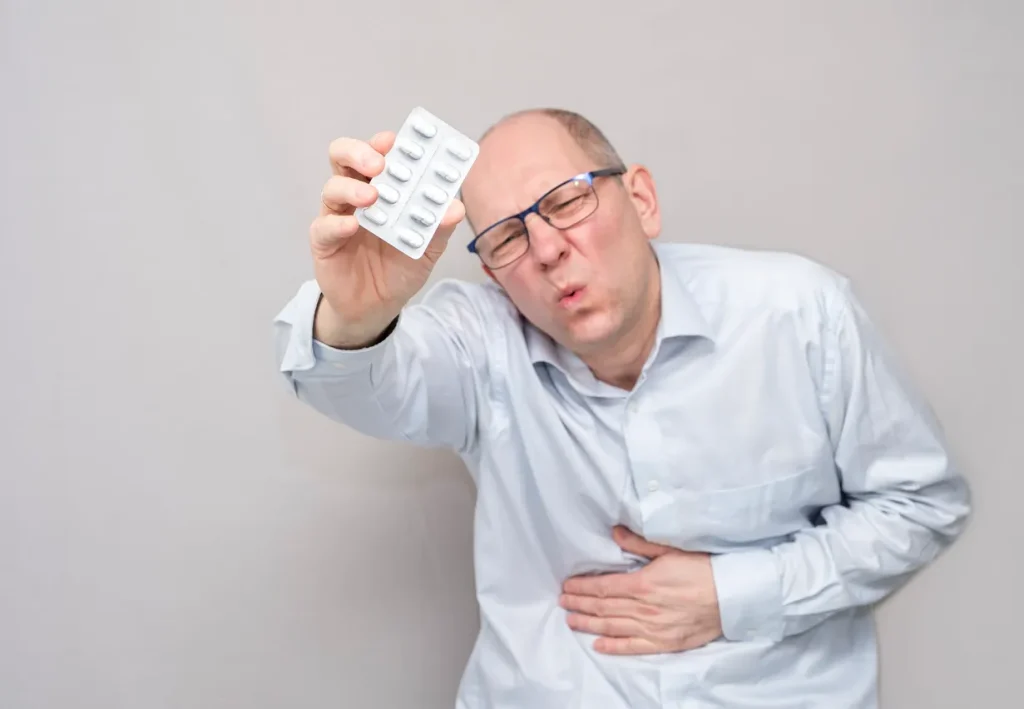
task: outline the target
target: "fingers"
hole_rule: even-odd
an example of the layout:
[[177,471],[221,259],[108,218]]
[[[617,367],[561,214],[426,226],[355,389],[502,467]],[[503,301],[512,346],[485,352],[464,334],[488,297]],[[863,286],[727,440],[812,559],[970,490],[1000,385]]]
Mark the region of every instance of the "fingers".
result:
[[572,614],[567,617],[567,624],[573,629],[578,631],[601,636],[622,638],[633,637],[641,637],[646,635],[646,631],[639,622],[633,619],[613,617],[607,618],[576,614]]
[[657,607],[630,599],[616,598],[600,598],[567,594],[563,594],[559,600],[559,605],[564,609],[593,616],[608,617],[620,617],[631,618],[639,620],[651,618],[658,615],[660,611]]
[[602,637],[597,639],[593,646],[595,650],[603,654],[616,655],[638,655],[659,654],[670,651],[654,642],[645,638],[635,637]]
[[321,199],[323,206],[321,214],[332,212],[339,214],[346,214],[351,213],[355,207],[367,207],[376,201],[378,194],[376,188],[356,178],[336,175],[328,180],[323,189]]
[[347,137],[341,137],[331,142],[328,151],[333,171],[337,175],[369,179],[378,175],[383,171],[385,164],[384,156],[393,146],[395,137],[393,132],[387,131],[375,135],[368,141]]
[[313,254],[318,258],[327,258],[336,252],[350,238],[359,230],[359,224],[357,218],[353,215],[326,214],[320,216],[314,220],[310,228],[310,244]]
[[393,147],[396,139],[396,134],[392,131],[383,131],[376,134],[368,141],[371,147],[382,155],[386,155]]
[[465,207],[460,200],[454,199],[439,224],[436,232],[425,251],[424,256],[436,262],[446,248],[451,236],[458,225],[465,216]]
[[439,228],[444,228],[453,229],[465,216],[465,209],[464,204],[457,198],[452,201],[440,223]]
[[616,526],[613,530],[613,539],[624,551],[652,559],[676,551],[671,547],[650,542],[623,526]]
[[[381,131],[366,141],[347,137],[339,138],[331,142],[328,152],[334,174],[322,189],[320,214],[310,227],[311,242],[314,252],[323,257],[333,253],[359,230],[358,222],[351,216],[356,208],[371,206],[379,196],[376,188],[366,183],[385,169],[385,155],[393,148],[396,136],[393,131]],[[456,198],[449,206],[424,254],[430,261],[436,261],[444,251],[455,228],[465,217],[465,206]]]
[[588,576],[579,576],[568,579],[564,582],[562,591],[566,594],[588,596],[600,598],[623,598],[640,600],[645,596],[647,589],[640,573],[617,573]]

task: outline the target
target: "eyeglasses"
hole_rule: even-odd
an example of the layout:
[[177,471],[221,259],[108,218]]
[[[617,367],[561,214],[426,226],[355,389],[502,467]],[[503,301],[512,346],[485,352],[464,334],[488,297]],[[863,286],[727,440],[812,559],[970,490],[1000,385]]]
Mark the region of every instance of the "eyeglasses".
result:
[[593,184],[595,178],[622,174],[626,171],[624,167],[612,167],[578,174],[544,193],[533,205],[515,215],[505,218],[479,233],[467,247],[470,252],[477,254],[487,267],[494,269],[510,265],[529,250],[529,235],[525,220],[529,214],[534,213],[555,229],[564,229],[574,226],[595,212],[600,204]]

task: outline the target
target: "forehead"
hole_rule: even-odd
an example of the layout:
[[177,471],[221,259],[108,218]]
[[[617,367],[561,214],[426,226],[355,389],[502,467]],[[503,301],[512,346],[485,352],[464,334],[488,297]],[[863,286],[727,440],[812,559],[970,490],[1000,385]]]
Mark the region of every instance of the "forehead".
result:
[[578,173],[597,168],[583,150],[556,120],[543,116],[530,115],[511,119],[497,127],[481,141],[479,156],[462,187],[463,201],[470,219],[475,227],[480,229],[499,219],[524,209],[550,188]]

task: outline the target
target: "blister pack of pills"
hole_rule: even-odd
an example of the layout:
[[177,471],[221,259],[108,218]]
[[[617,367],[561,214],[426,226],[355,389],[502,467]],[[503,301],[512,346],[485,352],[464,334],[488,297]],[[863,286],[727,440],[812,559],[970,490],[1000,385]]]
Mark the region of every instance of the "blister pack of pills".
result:
[[395,145],[385,156],[385,170],[369,181],[378,191],[378,198],[373,205],[355,210],[358,221],[367,230],[414,259],[421,257],[480,152],[477,143],[421,107],[415,107],[396,133]]

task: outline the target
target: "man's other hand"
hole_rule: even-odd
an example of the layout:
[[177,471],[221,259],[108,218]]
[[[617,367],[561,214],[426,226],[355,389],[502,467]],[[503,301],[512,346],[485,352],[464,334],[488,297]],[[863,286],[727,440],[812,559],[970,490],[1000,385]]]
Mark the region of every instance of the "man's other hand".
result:
[[623,550],[653,560],[641,569],[633,573],[577,576],[564,581],[560,605],[570,612],[566,621],[572,629],[600,636],[593,645],[597,651],[609,654],[629,655],[679,652],[702,646],[720,637],[722,630],[710,556],[704,553],[689,552],[650,542],[623,527],[614,527],[613,538]]

